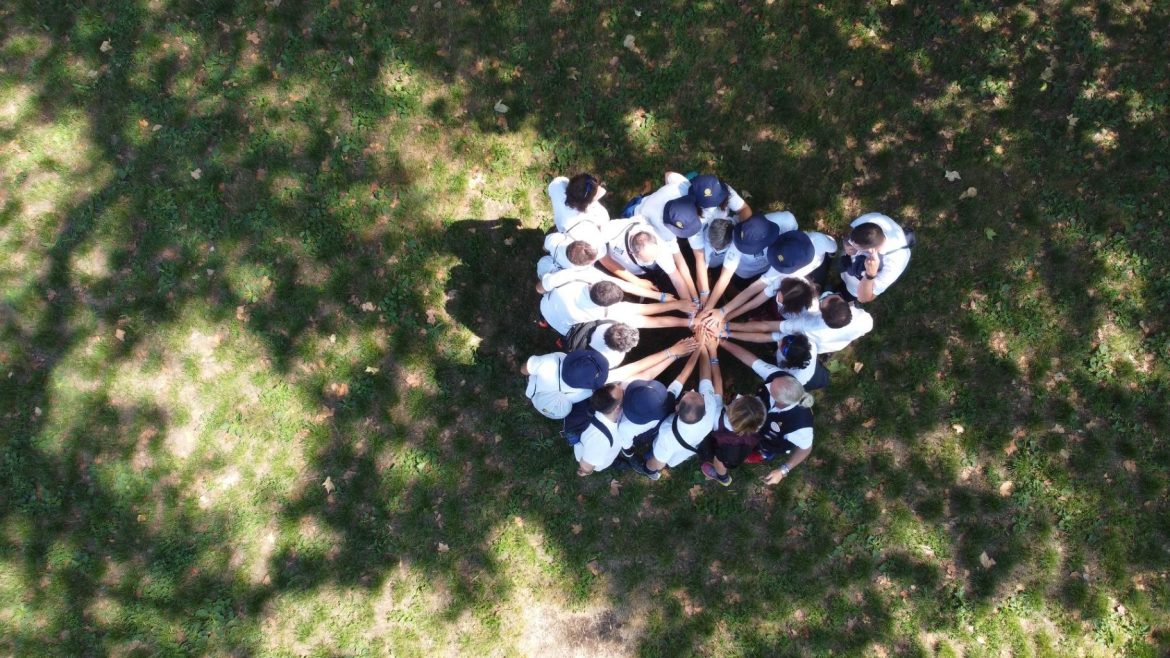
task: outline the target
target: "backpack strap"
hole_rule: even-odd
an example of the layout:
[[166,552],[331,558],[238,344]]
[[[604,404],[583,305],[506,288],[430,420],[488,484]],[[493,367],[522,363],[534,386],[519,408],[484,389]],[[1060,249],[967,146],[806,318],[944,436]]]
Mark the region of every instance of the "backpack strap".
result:
[[607,439],[611,448],[613,445],[613,438],[609,429],[594,415],[590,419],[589,424],[592,426],[597,428]]
[[697,449],[684,440],[678,429],[678,424],[679,420],[677,414],[676,414],[672,423],[672,431],[676,439],[681,446],[693,453],[697,453]]

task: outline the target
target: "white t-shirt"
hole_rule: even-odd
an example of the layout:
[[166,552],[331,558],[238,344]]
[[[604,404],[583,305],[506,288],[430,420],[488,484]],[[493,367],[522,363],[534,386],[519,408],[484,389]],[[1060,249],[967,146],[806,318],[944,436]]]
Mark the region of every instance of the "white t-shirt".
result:
[[[770,268],[766,248],[757,254],[744,254],[732,242],[723,261],[723,268],[733,268],[736,275],[742,278],[752,278],[768,272]],[[777,225],[782,233],[797,229],[797,223],[793,214],[786,211],[766,213],[765,218]]]
[[645,196],[634,210],[635,214],[644,218],[653,228],[663,245],[668,250],[678,251],[677,238],[665,225],[663,221],[664,208],[667,203],[683,196],[689,191],[690,184],[686,177],[672,171],[666,178],[667,183],[654,192]]
[[570,207],[566,203],[569,178],[561,176],[556,178],[549,184],[547,192],[550,198],[553,210],[554,222],[559,232],[569,232],[583,221],[595,224],[599,229],[603,228],[610,218],[607,209],[596,201],[589,205],[584,213]]
[[777,336],[784,334],[799,333],[805,334],[820,353],[828,353],[841,350],[854,340],[871,331],[873,327],[873,318],[867,311],[856,307],[851,307],[851,321],[846,326],[834,329],[825,324],[818,306],[810,311],[802,313],[790,319],[780,321],[779,332],[772,335]]
[[692,447],[697,449],[702,441],[713,429],[720,416],[723,406],[722,398],[715,393],[711,379],[702,379],[699,384],[698,390],[704,400],[704,413],[698,422],[690,424],[678,420],[676,425],[677,414],[672,414],[663,421],[653,445],[653,456],[668,466],[673,467],[696,454],[680,444],[674,433],[674,428],[677,424],[678,434]]
[[773,297],[779,289],[779,285],[783,278],[789,277],[806,278],[821,265],[825,257],[836,252],[837,248],[836,240],[830,236],[816,231],[806,231],[806,235],[811,239],[814,249],[814,255],[812,261],[805,266],[789,274],[783,274],[770,267],[760,280],[766,283],[765,293]]
[[[543,248],[550,257],[555,270],[566,269],[572,269],[578,267],[569,261],[567,254],[567,249],[570,244],[579,239],[564,233],[552,232],[545,237]],[[596,248],[598,255],[604,254],[604,241],[600,238],[600,233],[591,227],[589,232],[599,236],[594,240],[584,240]],[[580,267],[592,267],[591,263]],[[603,245],[599,248],[596,243]]]
[[630,249],[632,238],[639,233],[657,234],[653,227],[640,216],[636,215],[630,218],[612,220],[607,230],[607,252],[612,259],[636,276],[645,274],[648,266],[657,265],[667,275],[673,274],[677,269],[673,255],[677,251],[677,244],[673,236],[670,241],[674,249],[666,248],[660,236],[657,258],[651,263],[640,262],[635,259]]
[[605,332],[615,323],[604,323],[596,326],[590,339],[589,343],[589,347],[596,350],[604,356],[608,362],[611,368],[619,366],[624,359],[627,353],[612,348],[607,345],[604,338]]
[[574,445],[573,449],[575,458],[578,462],[583,460],[593,466],[595,472],[603,470],[612,464],[622,449],[628,449],[632,447],[632,442],[623,440],[619,435],[616,423],[599,412],[593,416],[602,423],[609,431],[612,438],[612,443],[603,432],[592,424],[588,425],[581,435],[580,442]]
[[551,419],[561,419],[568,415],[572,405],[588,398],[592,394],[591,390],[571,387],[561,380],[561,364],[566,355],[563,351],[548,354],[530,356],[526,363],[529,374],[526,389],[526,395],[541,414]]
[[[887,238],[881,249],[881,263],[879,271],[874,280],[873,295],[878,295],[885,291],[907,268],[911,255],[911,249],[906,248],[906,238],[904,230],[889,217],[879,213],[867,213],[853,221],[850,226],[855,227],[863,223],[873,223],[879,225]],[[846,272],[841,272],[841,278],[850,293],[856,297],[860,282],[858,278],[851,276]]]
[[[621,433],[623,441],[627,440],[632,442],[635,437],[649,430],[658,425],[659,421],[651,421],[644,423],[635,423],[630,420],[623,414],[618,425],[618,431]],[[682,383],[675,381],[667,388],[668,394],[672,394],[677,398],[682,392]]]
[[[588,279],[594,275],[608,279],[609,277],[592,267],[584,270],[564,270],[548,274],[542,277],[542,283],[547,291],[542,297],[540,304],[541,313],[547,323],[561,335],[566,335],[572,326],[579,323],[605,319],[611,319],[640,329],[645,323],[643,314],[637,313],[638,305],[630,302],[619,302],[607,307],[600,306],[594,303],[589,294],[592,282]],[[560,283],[558,277],[565,276],[569,281]],[[576,275],[584,275],[577,278],[572,278]]]

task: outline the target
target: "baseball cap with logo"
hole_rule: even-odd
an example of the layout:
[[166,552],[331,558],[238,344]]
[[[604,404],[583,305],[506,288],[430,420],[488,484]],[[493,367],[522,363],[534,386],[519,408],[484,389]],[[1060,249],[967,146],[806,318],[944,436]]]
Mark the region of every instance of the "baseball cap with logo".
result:
[[706,174],[695,177],[691,182],[689,193],[694,203],[700,207],[705,209],[719,206],[726,202],[729,196],[728,187],[716,175]]
[[670,412],[667,388],[661,383],[654,380],[634,380],[627,385],[623,398],[623,412],[626,418],[637,425],[661,420]]
[[790,274],[810,264],[815,256],[815,251],[812,241],[803,231],[793,230],[781,234],[768,248],[767,255],[770,266],[783,274]]
[[702,220],[698,214],[693,203],[689,198],[685,196],[668,202],[665,206],[663,213],[663,224],[676,236],[680,238],[688,238],[698,233],[702,228]]
[[561,370],[561,379],[569,386],[580,389],[597,390],[605,384],[608,377],[609,367],[607,359],[596,350],[589,348],[572,351],[564,358]]
[[733,241],[736,248],[742,253],[750,255],[756,255],[762,252],[772,244],[780,234],[780,228],[762,215],[757,214],[744,221],[733,230]]

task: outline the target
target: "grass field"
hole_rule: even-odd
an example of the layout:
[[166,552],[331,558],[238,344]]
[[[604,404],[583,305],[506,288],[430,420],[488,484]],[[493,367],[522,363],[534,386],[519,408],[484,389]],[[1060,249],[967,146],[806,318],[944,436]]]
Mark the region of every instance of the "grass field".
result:
[[[0,655],[26,656],[739,655],[1097,656],[1170,654],[1170,353],[1167,192],[1170,182],[1170,7],[1160,2],[683,2],[240,0],[11,0],[0,9]],[[817,400],[817,443],[811,458],[775,489],[743,471],[729,490],[708,485],[692,464],[653,484],[628,473],[580,479],[555,425],[530,409],[517,369],[527,355],[552,351],[530,288],[543,233],[553,223],[544,190],[552,176],[590,170],[605,178],[611,213],[670,169],[718,171],[760,210],[791,209],[803,226],[835,234],[862,211],[881,210],[919,230],[910,271],[874,305],[875,331],[834,360],[834,385]]]

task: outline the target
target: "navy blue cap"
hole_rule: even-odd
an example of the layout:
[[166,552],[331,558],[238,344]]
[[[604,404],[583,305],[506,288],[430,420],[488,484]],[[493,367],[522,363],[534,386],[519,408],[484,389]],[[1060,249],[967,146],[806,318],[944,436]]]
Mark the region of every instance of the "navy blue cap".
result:
[[760,214],[755,214],[734,228],[733,235],[733,242],[736,248],[742,253],[752,255],[757,255],[769,247],[777,238],[780,234],[779,226]]
[[768,249],[767,256],[770,266],[783,274],[789,274],[810,264],[814,258],[815,250],[812,241],[803,231],[793,230],[782,233]]
[[637,425],[662,420],[670,411],[668,404],[668,393],[666,387],[660,382],[653,380],[636,380],[629,383],[626,387],[623,398],[623,412],[626,418]]
[[688,238],[698,233],[702,227],[702,220],[698,214],[692,200],[688,197],[684,196],[669,202],[665,205],[663,213],[663,224],[678,238]]
[[691,182],[689,193],[694,203],[703,208],[711,208],[722,205],[728,199],[729,195],[727,186],[716,175],[706,174],[695,177]]
[[571,351],[563,360],[561,371],[561,379],[571,387],[582,389],[596,390],[605,385],[609,372],[609,362],[599,351],[589,348]]

